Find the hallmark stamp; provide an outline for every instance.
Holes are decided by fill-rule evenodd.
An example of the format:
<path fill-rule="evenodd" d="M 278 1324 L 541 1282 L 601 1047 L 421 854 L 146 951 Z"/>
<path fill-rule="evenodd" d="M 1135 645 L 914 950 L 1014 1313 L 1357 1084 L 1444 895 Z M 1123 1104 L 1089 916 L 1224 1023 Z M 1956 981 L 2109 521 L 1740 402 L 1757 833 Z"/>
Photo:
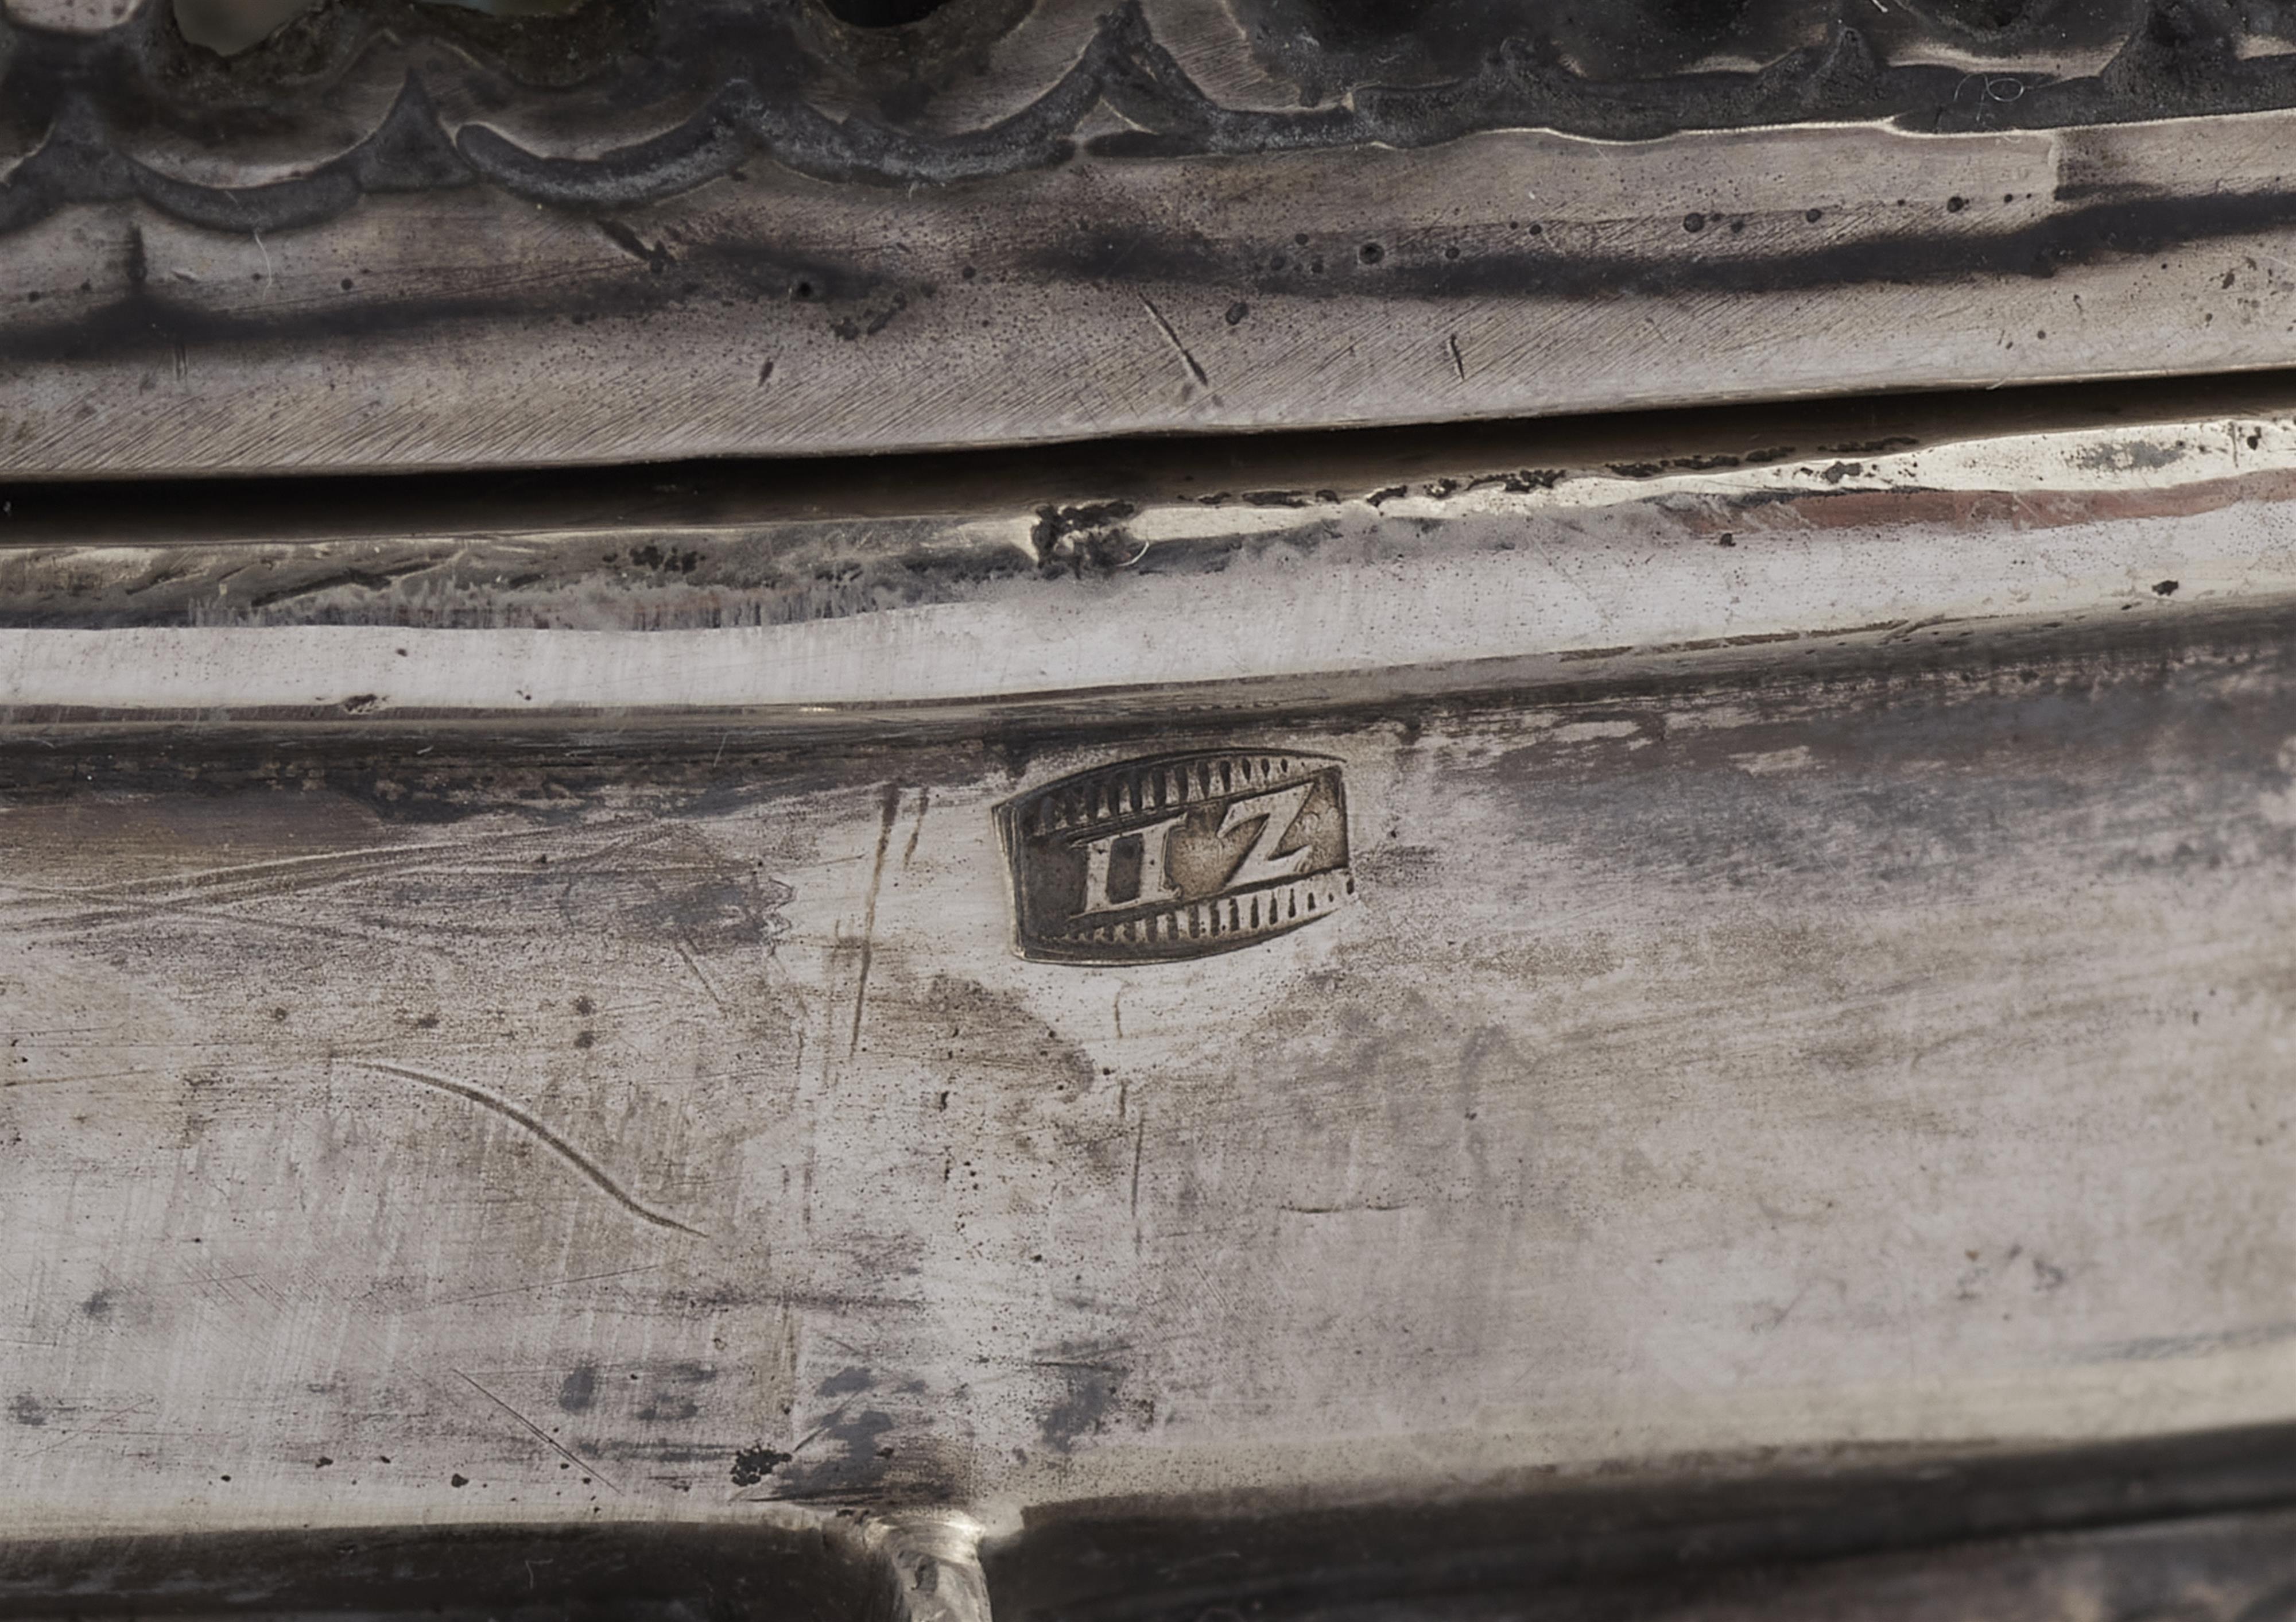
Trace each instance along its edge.
<path fill-rule="evenodd" d="M 1253 945 L 1329 916 L 1353 897 L 1341 763 L 1332 758 L 1288 752 L 1234 750 L 1184 753 L 1112 763 L 1041 786 L 996 808 L 1009 871 L 1019 951 L 1031 960 L 1099 966 L 1185 959 Z"/>

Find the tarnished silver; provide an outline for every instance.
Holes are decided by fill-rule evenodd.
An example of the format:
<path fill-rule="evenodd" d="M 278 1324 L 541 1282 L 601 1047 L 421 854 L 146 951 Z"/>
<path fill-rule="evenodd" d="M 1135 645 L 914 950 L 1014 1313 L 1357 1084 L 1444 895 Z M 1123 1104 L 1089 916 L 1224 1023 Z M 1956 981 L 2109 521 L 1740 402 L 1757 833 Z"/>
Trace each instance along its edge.
<path fill-rule="evenodd" d="M 566 18 L 513 21 L 396 0 L 322 6 L 229 62 L 186 43 L 156 2 L 106 30 L 53 28 L 20 0 L 0 50 L 12 158 L 0 193 L 0 471 L 37 477 L 498 466 L 1045 442 L 1087 436 L 1427 422 L 1838 392 L 2260 367 L 2292 363 L 2291 62 L 2270 10 L 2065 4 L 1990 33 L 1942 4 L 1845 14 L 1799 0 L 1737 8 L 1739 37 L 1700 39 L 1674 8 L 1456 6 L 1446 25 L 1377 40 L 1309 0 L 961 1 L 907 30 L 853 28 L 812 0 L 729 8 L 696 0 L 596 0 Z"/>
<path fill-rule="evenodd" d="M 2291 1028 L 2296 924 L 2296 398 L 2280 376 L 2106 388 L 2107 377 L 2296 361 L 2287 26 L 2274 11 L 1906 0 L 1864 19 L 1803 1 L 1544 8 L 1458 0 L 1416 29 L 1338 0 L 964 1 L 889 21 L 872 0 L 599 1 L 545 19 L 376 0 L 309 8 L 226 59 L 149 4 L 5 0 L 0 92 L 0 1617 L 247 1611 L 481 1618 L 553 1610 L 833 1622 L 1454 1622 L 1475 1616 L 2265 1616 L 2296 1585 Z M 1961 384 L 1981 392 L 1794 406 L 1789 396 Z M 1534 419 L 1684 400 L 1702 412 Z"/>
<path fill-rule="evenodd" d="M 420 1523 L 812 1524 L 920 1507 L 977 1519 L 1010 1589 L 1057 1609 L 1193 1569 L 1168 1552 L 1297 1511 L 1300 1561 L 1483 1560 L 1474 1517 L 1407 1535 L 1315 1517 L 1659 1486 L 2161 1445 L 2289 1423 L 2289 999 L 2296 420 L 2260 386 L 2241 395 L 1939 402 L 1931 423 L 1736 417 L 1261 450 L 1217 503 L 1191 457 L 905 473 L 866 514 L 733 483 L 490 509 L 449 489 L 394 510 L 283 491 L 265 520 L 175 490 L 164 508 L 30 491 L 0 562 L 0 985 L 7 1277 L 0 1500 L 19 1536 Z M 1014 954 L 1013 856 L 1046 789 L 1070 795 L 1070 880 L 1108 834 L 1106 893 L 1137 916 L 1147 857 L 1117 846 L 1166 818 L 1170 882 L 1233 885 L 1293 783 L 1329 784 L 1343 773 L 1350 906 L 1216 956 L 1193 934 L 1092 943 L 1093 963 Z M 2259 1455 L 2206 1452 L 2200 1477 L 2145 1464 L 2157 1514 L 2263 1512 Z M 2000 1487 L 2051 1525 L 2095 1524 L 2131 1465 L 2065 1463 L 2068 1498 Z M 1336 860 L 1339 822 L 1295 826 L 1263 855 Z M 1885 1523 L 1979 1534 L 1963 1510 L 1898 1508 Z"/>

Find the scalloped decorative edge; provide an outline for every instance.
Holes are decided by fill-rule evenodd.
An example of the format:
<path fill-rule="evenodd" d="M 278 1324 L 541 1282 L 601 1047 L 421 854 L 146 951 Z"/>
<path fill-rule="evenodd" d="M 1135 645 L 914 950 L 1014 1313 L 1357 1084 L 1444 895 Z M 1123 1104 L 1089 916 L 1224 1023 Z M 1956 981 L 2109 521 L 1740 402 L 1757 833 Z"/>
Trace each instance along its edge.
<path fill-rule="evenodd" d="M 1881 63 L 1857 29 L 1837 20 L 1827 40 L 1753 70 L 1709 71 L 1624 83 L 1587 79 L 1538 45 L 1512 39 L 1476 77 L 1418 88 L 1362 86 L 1332 105 L 1279 111 L 1227 109 L 1209 97 L 1154 37 L 1138 0 L 1123 0 L 1063 75 L 1021 111 L 980 128 L 942 136 L 914 134 L 857 115 L 839 120 L 797 99 L 775 99 L 746 78 L 728 78 L 698 111 L 663 132 L 589 158 L 535 153 L 475 119 L 450 133 L 418 74 L 410 71 L 386 117 L 358 144 L 294 177 L 246 186 L 206 185 L 171 177 L 119 150 L 100 111 L 84 91 L 67 99 L 39 144 L 0 184 L 0 235 L 22 229 L 69 205 L 136 201 L 191 226 L 236 233 L 291 230 L 332 220 L 368 195 L 489 184 L 523 200 L 581 212 L 630 207 L 689 192 L 758 157 L 818 181 L 899 186 L 963 185 L 1060 164 L 1073 156 L 1082 120 L 1103 105 L 1134 127 L 1089 144 L 1096 156 L 1164 160 L 1382 145 L 1420 148 L 1497 128 L 1536 128 L 1620 141 L 1814 122 L 1876 122 L 1938 132 L 2042 128 L 2296 107 L 2296 54 L 2240 58 L 2228 37 L 2198 31 L 2176 0 L 2161 0 L 2108 65 L 2087 78 Z M 109 35 L 93 35 L 85 49 L 106 49 Z"/>

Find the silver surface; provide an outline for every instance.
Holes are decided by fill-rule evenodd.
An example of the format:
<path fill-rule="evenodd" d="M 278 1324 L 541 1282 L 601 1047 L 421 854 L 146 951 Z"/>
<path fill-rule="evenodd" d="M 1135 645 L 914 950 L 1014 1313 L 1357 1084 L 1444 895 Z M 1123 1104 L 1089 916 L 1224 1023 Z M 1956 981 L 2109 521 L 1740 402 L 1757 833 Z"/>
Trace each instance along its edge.
<path fill-rule="evenodd" d="M 708 133 L 706 83 L 658 103 L 506 86 L 447 34 L 341 47 L 321 93 L 293 72 L 189 59 L 176 77 L 210 98 L 155 111 L 133 98 L 98 131 L 58 116 L 6 184 L 16 228 L 0 240 L 0 470 L 29 477 L 538 465 L 1022 443 L 1110 435 L 1443 421 L 1829 393 L 2267 367 L 2292 362 L 2287 111 L 2212 111 L 2183 91 L 2285 71 L 2274 55 L 2153 61 L 2140 29 L 2129 56 L 1976 69 L 1952 50 L 1901 44 L 1887 71 L 1936 83 L 1930 121 L 1825 97 L 1858 76 L 1813 43 L 1790 65 L 1813 85 L 1798 122 L 1621 137 L 1503 97 L 1447 139 L 1376 111 L 1416 92 L 1336 82 L 1318 111 L 1259 60 L 1239 12 L 1205 0 L 1156 0 L 1135 15 L 1062 0 L 995 38 L 910 127 L 879 128 L 862 46 L 801 28 L 788 49 L 800 82 L 754 115 L 783 134 L 750 154 Z M 2110 122 L 2013 127 L 2064 73 L 2116 89 Z M 1003 123 L 1055 101 L 1060 135 L 1032 144 Z M 84 28 L 111 13 L 75 4 L 26 13 Z M 701 170 L 644 157 L 693 141 Z M 46 210 L 45 185 L 89 198 Z"/>
<path fill-rule="evenodd" d="M 2160 1436 L 2296 1418 L 2290 1319 L 2296 833 L 2284 420 L 2245 412 L 1924 445 L 1828 482 L 1839 453 L 1734 470 L 1558 478 L 1548 489 L 1226 508 L 1134 490 L 1133 533 L 1015 549 L 1040 503 L 1021 486 L 838 543 L 912 575 L 917 593 L 776 628 L 680 630 L 709 570 L 767 604 L 783 519 L 729 519 L 672 582 L 601 562 L 522 586 L 456 588 L 473 629 L 393 630 L 433 589 L 417 573 L 338 581 L 274 531 L 262 565 L 310 587 L 242 615 L 217 534 L 12 551 L 0 818 L 1 1253 L 0 1503 L 20 1531 L 563 1519 L 806 1522 L 851 1507 L 940 1506 L 1009 1537 L 1034 1514 L 1101 1500 L 1428 1504 L 1714 1459 L 1838 1461 Z M 1355 900 L 1332 918 L 1216 958 L 1093 967 L 1021 958 L 994 808 L 1072 774 L 1177 753 L 1249 749 L 1341 762 Z M 1148 524 L 1180 514 L 1316 524 L 1207 555 L 1177 529 L 1128 568 Z M 222 616 L 214 627 L 132 622 L 171 558 Z M 866 649 L 877 685 L 820 690 L 782 635 Z M 1189 652 L 1143 689 L 1122 662 L 1163 627 Z M 520 593 L 619 630 L 512 629 Z M 982 662 L 988 645 L 1075 651 L 1038 675 Z M 471 570 L 518 537 L 454 539 Z M 1481 662 L 1426 661 L 1482 626 Z"/>

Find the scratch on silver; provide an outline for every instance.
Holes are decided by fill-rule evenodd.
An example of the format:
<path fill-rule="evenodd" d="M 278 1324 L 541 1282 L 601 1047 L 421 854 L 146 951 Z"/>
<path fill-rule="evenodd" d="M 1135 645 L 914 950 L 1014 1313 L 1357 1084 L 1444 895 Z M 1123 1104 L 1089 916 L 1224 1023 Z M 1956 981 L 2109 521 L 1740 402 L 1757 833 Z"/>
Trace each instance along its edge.
<path fill-rule="evenodd" d="M 406 1066 L 381 1061 L 348 1060 L 351 1064 L 455 1096 L 488 1109 L 528 1131 L 632 1215 L 650 1224 L 703 1239 L 710 1235 L 645 1205 L 625 1191 L 606 1172 L 546 1124 L 512 1103 L 480 1087 Z"/>

